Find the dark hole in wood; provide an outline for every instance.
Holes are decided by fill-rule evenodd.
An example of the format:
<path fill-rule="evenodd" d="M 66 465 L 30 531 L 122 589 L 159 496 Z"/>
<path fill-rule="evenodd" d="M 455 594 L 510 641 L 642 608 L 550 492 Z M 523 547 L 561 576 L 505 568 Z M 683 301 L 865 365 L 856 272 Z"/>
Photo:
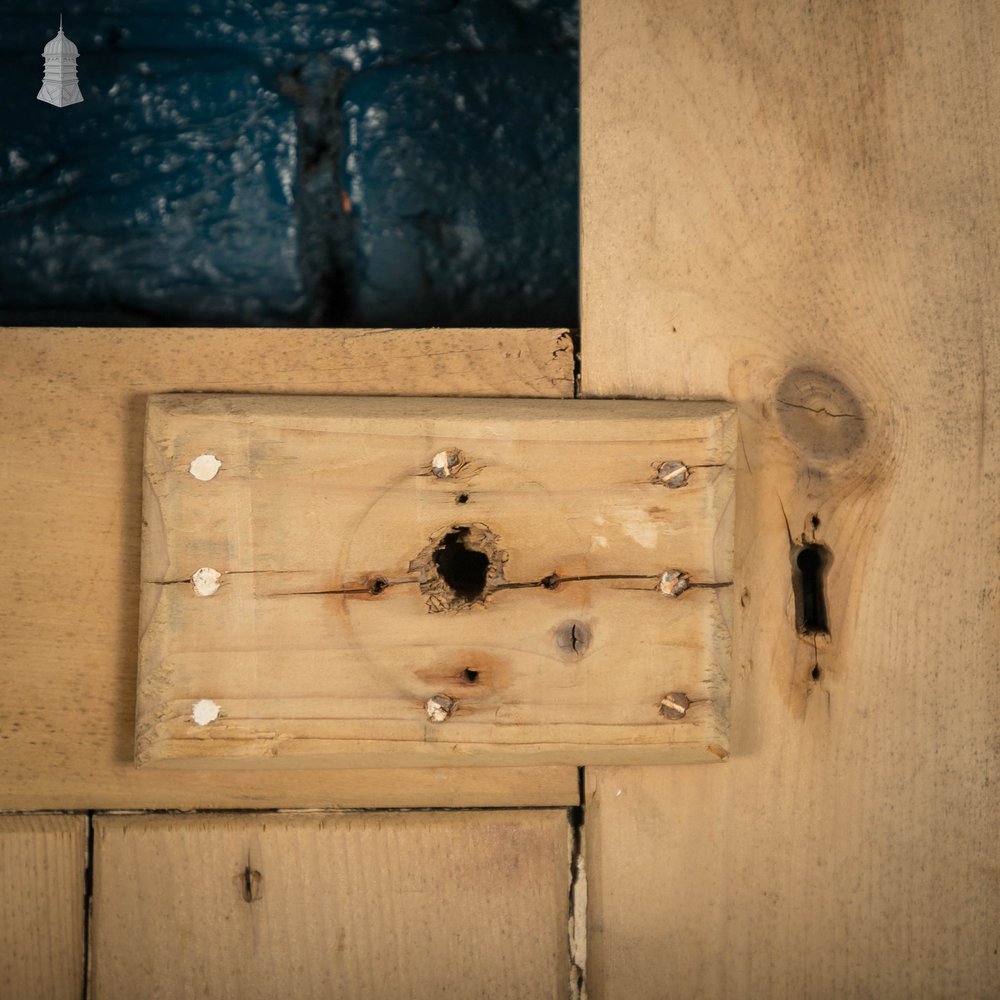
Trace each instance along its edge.
<path fill-rule="evenodd" d="M 455 502 L 458 504 L 464 504 L 468 503 L 470 498 L 468 493 L 461 493 L 456 496 Z"/>
<path fill-rule="evenodd" d="M 813 668 L 811 672 L 811 676 L 814 681 L 819 681 L 821 674 L 821 669 L 817 663 Z"/>
<path fill-rule="evenodd" d="M 442 579 L 458 598 L 471 602 L 481 597 L 485 588 L 490 560 L 485 553 L 469 549 L 466 545 L 469 528 L 457 527 L 443 537 L 433 554 L 433 558 Z"/>
<path fill-rule="evenodd" d="M 477 682 L 479 677 L 479 672 L 470 668 L 465 668 L 462 672 L 462 678 L 466 683 L 473 684 Z"/>
<path fill-rule="evenodd" d="M 796 608 L 796 624 L 799 632 L 806 635 L 829 634 L 826 603 L 824 589 L 824 579 L 829 560 L 829 552 L 824 546 L 817 544 L 810 544 L 796 548 L 793 552 L 793 586 Z"/>
<path fill-rule="evenodd" d="M 558 588 L 559 584 L 559 578 L 557 574 L 554 573 L 540 580 L 542 587 L 549 590 L 554 590 Z"/>
<path fill-rule="evenodd" d="M 368 586 L 368 592 L 374 596 L 380 595 L 388 587 L 388 583 L 384 578 L 376 577 L 371 579 Z"/>
<path fill-rule="evenodd" d="M 256 900 L 260 897 L 260 891 L 261 873 L 247 865 L 244 870 L 242 885 L 242 894 L 245 901 L 250 903 Z"/>

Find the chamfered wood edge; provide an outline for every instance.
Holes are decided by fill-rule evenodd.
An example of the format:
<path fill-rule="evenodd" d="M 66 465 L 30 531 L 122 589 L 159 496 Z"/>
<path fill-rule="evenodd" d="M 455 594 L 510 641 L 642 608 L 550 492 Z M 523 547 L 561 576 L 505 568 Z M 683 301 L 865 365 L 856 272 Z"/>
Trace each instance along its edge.
<path fill-rule="evenodd" d="M 161 444 L 166 422 L 175 414 L 209 417 L 246 416 L 256 407 L 261 416 L 352 420 L 377 406 L 391 419 L 411 419 L 414 413 L 439 420 L 479 419 L 489 415 L 491 437 L 497 421 L 519 428 L 542 418 L 561 419 L 564 413 L 578 426 L 581 419 L 596 422 L 620 415 L 648 426 L 652 438 L 665 419 L 702 429 L 693 458 L 719 467 L 710 483 L 711 509 L 718 519 L 714 548 L 719 567 L 731 575 L 733 542 L 731 513 L 734 489 L 733 463 L 737 440 L 737 414 L 731 403 L 718 400 L 584 400 L 571 403 L 519 398 L 482 399 L 171 393 L 150 395 L 147 399 L 143 504 L 150 513 L 143 536 L 142 612 L 140 618 L 140 665 L 147 664 L 137 689 L 135 759 L 138 766 L 178 768 L 219 767 L 245 769 L 260 765 L 298 768 L 321 767 L 382 767 L 564 765 L 694 763 L 728 759 L 728 664 L 731 616 L 714 614 L 710 650 L 712 710 L 697 737 L 636 746 L 627 738 L 618 743 L 576 744 L 572 739 L 557 745 L 531 739 L 527 744 L 468 742 L 456 737 L 430 743 L 407 739 L 387 750 L 385 740 L 291 738 L 278 749 L 278 740 L 232 736 L 216 740 L 175 739 L 161 725 L 167 713 L 162 674 L 155 666 L 162 658 L 162 629 L 149 627 L 163 587 L 146 567 L 163 563 L 163 529 L 158 490 L 168 470 Z M 724 613 L 726 599 L 721 591 L 713 596 Z M 495 413 L 497 403 L 503 403 L 504 413 Z"/>
<path fill-rule="evenodd" d="M 144 751 L 140 766 L 156 769 L 195 770 L 199 769 L 252 770 L 263 765 L 288 769 L 343 768 L 397 768 L 510 767 L 566 765 L 576 767 L 715 763 L 729 759 L 728 731 L 722 726 L 705 732 L 702 739 L 657 746 L 601 745 L 592 744 L 548 746 L 544 744 L 512 745 L 499 750 L 494 747 L 479 749 L 472 743 L 445 746 L 407 745 L 401 752 L 386 751 L 380 741 L 372 741 L 370 750 L 360 741 L 314 740 L 315 747 L 297 747 L 296 752 L 271 756 L 251 741 L 226 740 L 233 747 L 222 747 L 215 743 L 211 754 L 200 751 L 199 756 L 193 756 L 190 740 L 163 739 L 150 744 Z M 347 749 L 337 747 L 346 743 Z"/>

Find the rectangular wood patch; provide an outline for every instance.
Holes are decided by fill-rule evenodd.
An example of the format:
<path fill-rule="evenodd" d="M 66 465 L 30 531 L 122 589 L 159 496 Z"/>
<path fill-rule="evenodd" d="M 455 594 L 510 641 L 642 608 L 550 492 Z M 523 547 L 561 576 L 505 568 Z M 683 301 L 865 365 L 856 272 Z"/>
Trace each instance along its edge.
<path fill-rule="evenodd" d="M 546 1000 L 568 996 L 571 972 L 567 922 L 571 867 L 571 833 L 565 810 L 525 810 L 105 816 L 95 817 L 89 996 L 106 1000 L 169 997 L 209 1000 L 303 1000 L 456 997 L 488 997 L 492 1000 Z"/>
<path fill-rule="evenodd" d="M 728 672 L 731 611 L 735 414 L 728 404 L 711 402 L 583 401 L 180 395 L 151 396 L 147 409 L 136 759 L 140 763 L 182 766 L 398 766 L 635 763 L 717 761 L 728 756 Z"/>

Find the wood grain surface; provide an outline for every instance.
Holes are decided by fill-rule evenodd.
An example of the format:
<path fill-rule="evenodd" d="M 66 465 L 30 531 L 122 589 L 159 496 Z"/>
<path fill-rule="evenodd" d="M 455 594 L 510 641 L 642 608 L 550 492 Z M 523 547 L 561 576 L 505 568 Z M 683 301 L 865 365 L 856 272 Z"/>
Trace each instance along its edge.
<path fill-rule="evenodd" d="M 84 976 L 85 872 L 88 861 L 88 817 L 80 815 L 0 815 L 0 996 L 7 1000 L 80 1000 Z"/>
<path fill-rule="evenodd" d="M 615 401 L 483 400 L 176 394 L 150 397 L 146 439 L 137 760 L 158 765 L 270 767 L 562 764 L 719 761 L 727 754 L 732 560 L 734 413 L 726 404 Z M 206 482 L 191 473 L 191 460 L 209 452 L 220 466 Z M 673 456 L 686 482 L 669 487 L 657 471 Z M 434 456 L 454 455 L 456 467 L 434 474 Z M 681 700 L 671 713 L 660 704 L 669 694 Z M 663 593 L 663 572 L 678 589 L 677 595 Z"/>
<path fill-rule="evenodd" d="M 133 762 L 135 684 L 137 656 L 142 445 L 146 396 L 158 392 L 183 391 L 572 397 L 573 353 L 570 335 L 560 330 L 191 330 L 6 329 L 0 332 L 0 540 L 5 569 L 0 578 L 0 809 L 265 806 L 569 804 L 577 800 L 577 776 L 574 768 L 492 770 L 484 776 L 441 769 L 235 776 L 214 774 L 137 771 Z"/>
<path fill-rule="evenodd" d="M 589 883 L 591 998 L 728 997 L 993 997 L 1000 994 L 998 800 L 997 421 L 1000 16 L 993 3 L 733 2 L 640 2 L 624 5 L 594 1 L 583 7 L 583 393 L 734 400 L 739 405 L 743 459 L 739 465 L 732 757 L 724 768 L 587 769 Z M 792 557 L 802 543 L 822 545 L 829 635 L 798 632 Z"/>
<path fill-rule="evenodd" d="M 566 810 L 492 810 L 448 812 L 99 817 L 95 819 L 95 869 L 90 971 L 92 1000 L 199 996 L 212 1000 L 287 997 L 415 998 L 448 997 L 521 1000 L 566 998 L 570 974 L 567 911 L 570 876 L 570 838 Z"/>

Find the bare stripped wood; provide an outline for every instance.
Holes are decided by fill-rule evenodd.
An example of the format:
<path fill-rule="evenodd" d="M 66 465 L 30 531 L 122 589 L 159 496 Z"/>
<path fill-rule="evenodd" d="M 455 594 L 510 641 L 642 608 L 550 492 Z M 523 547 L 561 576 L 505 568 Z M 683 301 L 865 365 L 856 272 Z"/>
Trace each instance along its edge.
<path fill-rule="evenodd" d="M 79 1000 L 84 974 L 85 875 L 88 845 L 87 817 L 70 815 L 0 815 L 0 995 L 6 1000 Z"/>
<path fill-rule="evenodd" d="M 5 567 L 0 579 L 0 809 L 150 807 L 571 804 L 577 800 L 577 775 L 573 768 L 502 769 L 483 775 L 444 769 L 257 775 L 245 779 L 231 774 L 137 771 L 133 762 L 135 687 L 138 625 L 143 420 L 147 395 L 178 390 L 350 394 L 573 396 L 573 355 L 570 335 L 558 330 L 182 330 L 5 329 L 0 332 L 0 540 Z"/>
<path fill-rule="evenodd" d="M 140 762 L 233 766 L 386 765 L 714 761 L 726 757 L 734 424 L 729 406 L 710 403 L 580 402 L 174 395 L 151 398 L 148 411 L 137 758 Z M 483 564 L 477 590 L 465 592 L 460 572 L 437 568 L 447 537 L 474 535 L 460 550 Z M 665 596 L 660 579 L 665 570 L 683 571 L 688 591 Z M 670 489 L 657 470 L 676 457 L 686 484 Z M 191 474 L 192 459 L 211 455 L 210 480 Z M 685 702 L 672 716 L 660 703 L 672 692 Z M 436 476 L 434 462 L 454 454 L 455 466 Z"/>
<path fill-rule="evenodd" d="M 565 810 L 522 811 L 99 817 L 95 821 L 95 863 L 90 972 L 92 1000 L 197 996 L 215 1000 L 293 997 L 410 998 L 451 997 L 523 1000 L 567 997 L 570 977 L 567 907 L 570 881 L 570 837 Z"/>
<path fill-rule="evenodd" d="M 595 1000 L 682 997 L 993 997 L 999 993 L 997 851 L 1000 673 L 997 669 L 997 286 L 1000 20 L 993 4 L 833 2 L 595 2 L 583 6 L 583 386 L 586 394 L 733 398 L 740 412 L 732 758 L 724 769 L 588 770 L 589 988 Z M 801 540 L 825 545 L 828 636 L 797 633 L 791 550 Z"/>

